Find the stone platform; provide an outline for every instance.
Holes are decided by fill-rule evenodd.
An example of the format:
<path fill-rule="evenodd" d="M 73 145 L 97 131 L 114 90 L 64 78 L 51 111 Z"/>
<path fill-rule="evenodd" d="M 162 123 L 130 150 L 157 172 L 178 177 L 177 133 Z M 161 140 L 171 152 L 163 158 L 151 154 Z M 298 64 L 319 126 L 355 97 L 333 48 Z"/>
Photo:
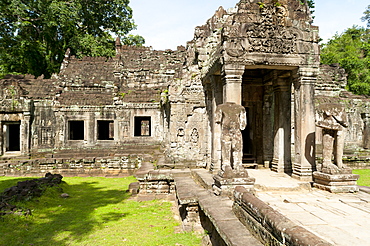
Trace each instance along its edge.
<path fill-rule="evenodd" d="M 292 221 L 333 245 L 339 246 L 358 245 L 370 245 L 370 236 L 369 232 L 370 226 L 370 194 L 363 192 L 364 188 L 356 193 L 340 193 L 336 194 L 314 188 L 309 188 L 309 183 L 303 183 L 297 180 L 291 178 L 287 175 L 274 173 L 267 170 L 248 170 L 250 176 L 256 178 L 256 197 Z"/>
<path fill-rule="evenodd" d="M 313 173 L 314 181 L 314 187 L 334 193 L 350 193 L 357 192 L 360 190 L 357 186 L 357 180 L 359 179 L 359 175 L 355 174 L 352 174 L 350 169 L 350 173 L 336 174 L 330 174 L 319 172 L 315 172 Z"/>

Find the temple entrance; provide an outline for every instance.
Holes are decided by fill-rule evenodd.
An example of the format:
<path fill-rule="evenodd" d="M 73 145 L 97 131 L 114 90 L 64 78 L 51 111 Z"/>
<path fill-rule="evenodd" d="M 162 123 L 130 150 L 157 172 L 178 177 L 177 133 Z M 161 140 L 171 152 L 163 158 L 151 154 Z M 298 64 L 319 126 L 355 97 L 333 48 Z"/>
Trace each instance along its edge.
<path fill-rule="evenodd" d="M 243 132 L 244 152 L 243 162 L 247 164 L 252 163 L 264 164 L 268 161 L 273 169 L 279 167 L 279 172 L 287 172 L 291 171 L 291 103 L 291 88 L 292 74 L 291 70 L 265 69 L 266 68 L 255 69 L 246 69 L 243 76 L 242 85 L 242 104 L 246 109 L 248 125 Z"/>
<path fill-rule="evenodd" d="M 4 125 L 5 141 L 5 151 L 8 152 L 20 151 L 20 122 L 13 122 L 9 123 L 5 123 Z"/>
<path fill-rule="evenodd" d="M 243 132 L 243 149 L 244 153 L 243 157 L 243 161 L 245 164 L 252 163 L 257 163 L 262 164 L 264 159 L 263 144 L 264 146 L 263 130 L 264 132 L 264 114 L 267 113 L 263 109 L 264 96 L 267 85 L 263 78 L 266 71 L 259 69 L 252 70 L 246 70 L 243 76 L 242 93 L 242 105 L 246 108 L 247 118 L 247 126 Z"/>

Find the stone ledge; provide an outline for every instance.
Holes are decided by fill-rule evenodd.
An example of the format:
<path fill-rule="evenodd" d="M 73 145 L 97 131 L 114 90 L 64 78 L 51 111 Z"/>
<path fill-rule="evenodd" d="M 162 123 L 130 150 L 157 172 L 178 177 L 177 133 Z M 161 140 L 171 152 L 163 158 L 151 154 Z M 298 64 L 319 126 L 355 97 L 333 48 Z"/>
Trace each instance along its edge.
<path fill-rule="evenodd" d="M 331 244 L 300 226 L 299 226 L 266 204 L 242 187 L 236 187 L 234 194 L 235 201 L 233 205 L 233 211 L 242 223 L 258 238 L 266 245 L 297 245 L 304 246 L 302 245 L 313 246 L 329 246 Z"/>

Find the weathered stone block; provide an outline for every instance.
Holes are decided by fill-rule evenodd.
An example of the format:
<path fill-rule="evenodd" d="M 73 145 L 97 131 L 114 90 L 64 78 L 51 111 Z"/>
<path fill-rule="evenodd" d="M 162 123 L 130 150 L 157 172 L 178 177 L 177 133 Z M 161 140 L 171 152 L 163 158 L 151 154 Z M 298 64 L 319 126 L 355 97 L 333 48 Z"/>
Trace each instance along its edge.
<path fill-rule="evenodd" d="M 313 173 L 314 181 L 314 187 L 334 193 L 343 193 L 356 192 L 360 190 L 357 186 L 357 180 L 359 179 L 359 175 L 355 174 L 343 173 L 345 174 L 330 174 L 319 172 L 315 172 Z"/>
<path fill-rule="evenodd" d="M 235 187 L 240 186 L 245 188 L 250 191 L 253 191 L 254 184 L 255 182 L 255 178 L 249 177 L 230 178 L 226 178 L 222 177 L 218 174 L 213 176 L 214 182 L 213 189 L 215 194 L 225 196 L 232 197 L 235 189 Z"/>

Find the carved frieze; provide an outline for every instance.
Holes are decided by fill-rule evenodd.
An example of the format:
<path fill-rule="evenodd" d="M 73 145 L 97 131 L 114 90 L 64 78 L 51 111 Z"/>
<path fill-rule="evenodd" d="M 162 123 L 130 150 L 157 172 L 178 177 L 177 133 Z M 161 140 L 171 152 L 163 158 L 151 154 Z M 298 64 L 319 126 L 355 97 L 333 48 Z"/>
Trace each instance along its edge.
<path fill-rule="evenodd" d="M 259 8 L 259 13 L 254 20 L 245 22 L 239 26 L 234 25 L 225 31 L 226 41 L 225 49 L 228 55 L 234 57 L 239 57 L 243 55 L 247 52 L 285 54 L 293 54 L 297 53 L 297 42 L 299 34 L 297 29 L 286 25 L 287 21 L 287 9 L 284 5 L 266 4 Z"/>

